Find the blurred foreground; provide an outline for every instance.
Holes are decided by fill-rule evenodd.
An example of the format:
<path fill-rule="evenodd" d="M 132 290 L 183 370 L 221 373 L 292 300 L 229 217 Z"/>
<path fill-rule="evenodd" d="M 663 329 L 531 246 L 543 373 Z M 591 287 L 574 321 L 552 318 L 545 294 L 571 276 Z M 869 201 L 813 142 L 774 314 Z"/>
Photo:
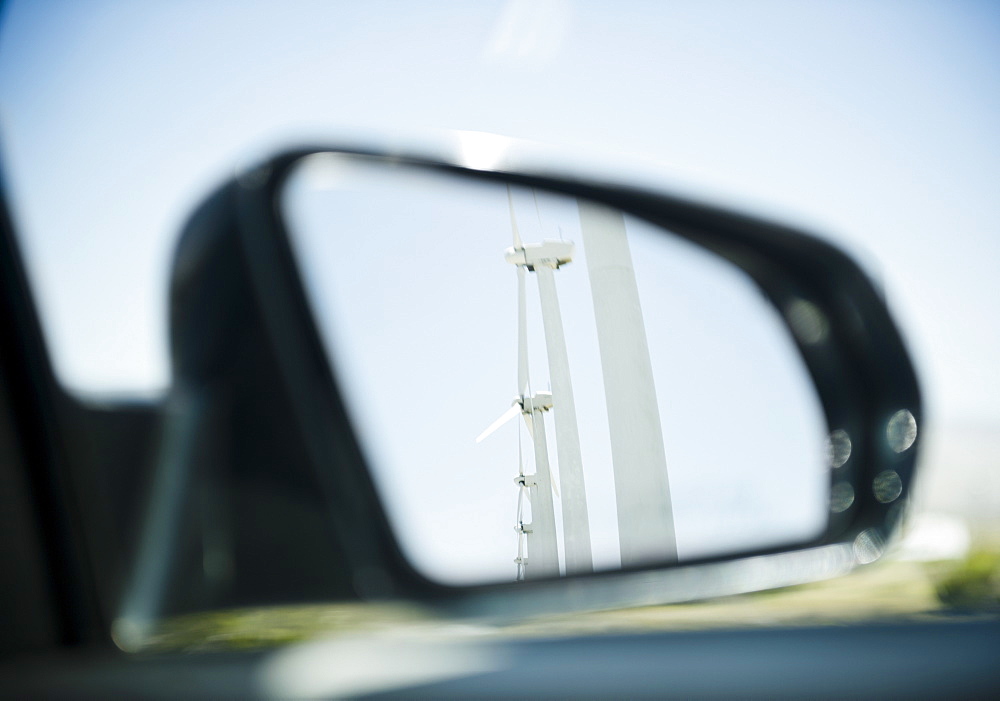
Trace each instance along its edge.
<path fill-rule="evenodd" d="M 755 627 L 838 625 L 872 622 L 933 621 L 1000 617 L 1000 547 L 977 545 L 963 559 L 926 562 L 907 560 L 889 560 L 863 567 L 844 577 L 805 585 L 693 603 L 544 616 L 507 625 L 468 624 L 437 618 L 423 609 L 403 604 L 337 604 L 228 610 L 181 616 L 164 621 L 145 649 L 149 651 L 205 651 L 270 647 L 322 637 L 391 634 L 433 630 L 440 633 L 496 638 L 544 638 L 566 636 Z"/>

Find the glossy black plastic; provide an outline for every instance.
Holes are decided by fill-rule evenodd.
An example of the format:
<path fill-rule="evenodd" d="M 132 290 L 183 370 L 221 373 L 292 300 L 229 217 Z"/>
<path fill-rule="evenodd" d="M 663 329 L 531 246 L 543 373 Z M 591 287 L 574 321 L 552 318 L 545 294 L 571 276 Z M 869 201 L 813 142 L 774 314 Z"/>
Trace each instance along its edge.
<path fill-rule="evenodd" d="M 235 208 L 240 249 L 269 345 L 273 349 L 292 408 L 285 420 L 297 422 L 305 453 L 323 487 L 356 593 L 366 598 L 399 595 L 432 599 L 511 585 L 453 588 L 426 580 L 409 565 L 396 544 L 350 425 L 333 369 L 329 367 L 290 247 L 280 200 L 286 179 L 304 157 L 318 153 L 337 153 L 379 164 L 424 168 L 468 178 L 531 187 L 602 203 L 649 222 L 714 252 L 745 271 L 790 325 L 788 312 L 794 302 L 806 301 L 823 316 L 829 330 L 821 343 L 791 332 L 818 392 L 829 429 L 846 431 L 854 446 L 848 463 L 831 471 L 833 481 L 849 484 L 854 496 L 849 507 L 831 514 L 828 527 L 818 540 L 688 562 L 684 566 L 834 543 L 855 543 L 860 563 L 876 557 L 899 520 L 911 480 L 919 441 L 898 453 L 887 438 L 887 422 L 899 411 L 909 412 L 919 430 L 923 429 L 920 393 L 911 361 L 881 296 L 857 264 L 835 246 L 796 229 L 670 195 L 628 187 L 513 170 L 478 170 L 439 160 L 333 148 L 308 148 L 287 152 L 241 174 L 226 188 L 230 196 L 217 199 L 217 206 Z M 897 476 L 902 489 L 890 498 L 875 492 L 876 480 L 890 474 Z"/>

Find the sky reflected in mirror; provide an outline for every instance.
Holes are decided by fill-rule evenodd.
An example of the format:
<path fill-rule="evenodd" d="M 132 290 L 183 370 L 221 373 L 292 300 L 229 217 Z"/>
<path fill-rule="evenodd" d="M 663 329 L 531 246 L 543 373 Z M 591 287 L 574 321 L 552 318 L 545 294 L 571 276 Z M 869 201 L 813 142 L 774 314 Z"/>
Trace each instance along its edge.
<path fill-rule="evenodd" d="M 596 245 L 585 230 L 592 204 L 548 193 L 326 154 L 306 159 L 290 182 L 283 201 L 291 236 L 320 331 L 397 537 L 417 567 L 433 579 L 455 583 L 514 580 L 525 573 L 515 560 L 525 558 L 524 523 L 539 525 L 539 494 L 518 483 L 519 475 L 539 475 L 538 422 L 545 436 L 559 572 L 574 571 L 575 526 L 569 526 L 570 459 L 582 463 L 583 496 L 593 568 L 606 569 L 658 559 L 655 549 L 629 556 L 625 515 L 643 514 L 643 492 L 624 501 L 622 438 L 615 449 L 615 430 L 626 436 L 651 415 L 666 464 L 667 502 L 680 559 L 799 541 L 817 535 L 830 512 L 827 431 L 811 384 L 783 321 L 742 272 L 692 244 L 610 209 L 600 216 L 620 222 L 633 268 L 651 372 L 652 406 L 616 423 L 608 417 L 630 412 L 631 394 L 616 406 L 608 389 L 609 346 L 602 347 L 600 324 L 615 323 L 623 303 L 603 323 L 597 310 L 620 285 L 596 293 L 601 260 L 587 260 Z M 559 425 L 560 397 L 567 396 L 552 360 L 552 317 L 542 313 L 552 302 L 561 325 L 578 438 L 578 457 L 567 451 L 567 428 Z M 550 393 L 551 410 L 530 411 L 522 400 Z M 538 563 L 537 531 L 527 534 L 527 561 Z M 544 249 L 560 261 L 557 266 L 529 265 Z M 524 276 L 523 332 L 519 319 L 520 275 Z M 628 354 L 642 344 L 618 342 Z M 530 388 L 520 387 L 527 365 Z"/>

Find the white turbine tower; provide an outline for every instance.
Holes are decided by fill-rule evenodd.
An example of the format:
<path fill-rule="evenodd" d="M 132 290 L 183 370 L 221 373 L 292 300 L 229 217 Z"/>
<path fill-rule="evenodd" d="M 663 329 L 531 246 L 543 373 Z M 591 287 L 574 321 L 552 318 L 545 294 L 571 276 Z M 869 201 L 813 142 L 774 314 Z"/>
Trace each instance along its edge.
<path fill-rule="evenodd" d="M 553 271 L 572 260 L 573 243 L 563 241 L 544 241 L 539 244 L 523 244 L 518 231 L 511 192 L 508 187 L 508 196 L 514 245 L 505 252 L 505 259 L 516 266 L 518 279 L 519 357 L 518 393 L 526 421 L 530 418 L 529 429 L 535 424 L 534 437 L 537 474 L 549 473 L 543 423 L 534 421 L 534 413 L 553 407 L 560 475 L 566 572 L 572 574 L 593 571 L 593 565 L 588 514 L 578 429 L 564 333 Z M 525 270 L 535 272 L 538 281 L 552 392 L 547 405 L 540 405 L 535 396 L 529 403 L 525 289 Z M 515 414 L 516 408 L 509 411 L 482 434 L 479 441 Z M 532 529 L 538 529 L 534 501 L 532 501 L 533 517 Z M 529 542 L 529 558 L 533 557 Z"/>
<path fill-rule="evenodd" d="M 623 217 L 620 211 L 581 200 L 578 206 L 594 308 L 606 398 L 612 453 L 622 567 L 651 562 L 677 561 L 676 542 L 659 410 L 636 280 Z"/>
<path fill-rule="evenodd" d="M 578 207 L 593 301 L 609 423 L 622 567 L 652 562 L 677 561 L 676 540 L 659 409 L 636 279 L 622 212 L 592 203 L 580 202 Z M 514 245 L 505 251 L 505 259 L 516 266 L 518 283 L 518 395 L 512 407 L 477 438 L 477 443 L 520 412 L 534 441 L 536 474 L 524 476 L 519 447 L 518 555 L 519 573 L 529 578 L 558 574 L 557 549 L 550 489 L 555 486 L 551 481 L 542 412 L 553 408 L 562 492 L 562 510 L 567 574 L 593 571 L 589 525 L 578 430 L 565 340 L 553 271 L 573 260 L 573 243 L 553 240 L 524 245 L 518 232 L 511 192 L 507 187 Z M 552 392 L 531 394 L 528 371 L 525 271 L 537 274 Z M 532 524 L 521 524 L 522 490 L 528 490 L 532 508 Z M 523 538 L 527 538 L 531 567 L 524 567 Z"/>
<path fill-rule="evenodd" d="M 517 269 L 518 341 L 517 394 L 511 408 L 486 429 L 475 441 L 480 442 L 520 412 L 533 442 L 535 461 L 535 474 L 524 475 L 519 439 L 519 472 L 516 482 L 520 489 L 518 505 L 518 571 L 526 578 L 559 576 L 558 554 L 552 493 L 553 487 L 548 459 L 548 450 L 542 413 L 552 408 L 552 395 L 548 392 L 531 393 L 529 377 L 525 269 L 519 265 Z M 526 490 L 532 513 L 532 523 L 524 524 L 521 520 L 521 505 Z M 514 215 L 509 187 L 508 191 L 514 246 L 518 248 L 522 246 Z M 521 545 L 523 536 L 527 541 L 528 554 L 525 558 Z"/>

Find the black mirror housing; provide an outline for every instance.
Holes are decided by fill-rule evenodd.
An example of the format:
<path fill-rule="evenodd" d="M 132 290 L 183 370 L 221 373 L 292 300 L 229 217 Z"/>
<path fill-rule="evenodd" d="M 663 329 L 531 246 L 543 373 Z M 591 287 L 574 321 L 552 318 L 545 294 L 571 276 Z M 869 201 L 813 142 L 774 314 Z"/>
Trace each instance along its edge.
<path fill-rule="evenodd" d="M 877 559 L 900 520 L 912 479 L 923 416 L 914 368 L 881 296 L 860 268 L 837 247 L 795 229 L 665 194 L 514 169 L 480 170 L 447 161 L 348 149 L 306 148 L 286 152 L 240 175 L 214 194 L 189 221 L 175 257 L 171 296 L 171 343 L 175 382 L 166 437 L 174 443 L 158 465 L 158 485 L 184 484 L 169 497 L 155 495 L 147 529 L 157 530 L 189 513 L 198 484 L 229 506 L 213 512 L 214 530 L 231 540 L 216 577 L 202 577 L 205 539 L 180 537 L 160 555 L 139 554 L 135 582 L 155 570 L 189 584 L 177 597 L 132 597 L 132 617 L 232 603 L 273 603 L 297 599 L 400 597 L 482 611 L 515 599 L 511 584 L 453 588 L 425 579 L 406 560 L 389 526 L 318 333 L 290 245 L 279 202 L 283 186 L 296 164 L 312 154 L 332 152 L 375 164 L 400 164 L 482 181 L 528 187 L 590 200 L 667 229 L 732 263 L 749 275 L 786 322 L 820 398 L 835 453 L 839 438 L 849 436 L 852 458 L 837 467 L 831 492 L 843 505 L 831 510 L 828 526 L 819 538 L 794 546 L 802 554 L 836 546 L 859 564 Z M 657 599 L 691 598 L 640 568 L 573 580 L 534 583 L 535 607 L 549 605 L 572 590 L 583 605 Z M 711 567 L 738 558 L 779 556 L 787 547 L 732 554 L 684 564 L 685 569 Z M 580 587 L 612 588 L 619 581 L 618 596 L 589 598 Z M 270 510 L 265 504 L 276 499 L 283 504 Z"/>

